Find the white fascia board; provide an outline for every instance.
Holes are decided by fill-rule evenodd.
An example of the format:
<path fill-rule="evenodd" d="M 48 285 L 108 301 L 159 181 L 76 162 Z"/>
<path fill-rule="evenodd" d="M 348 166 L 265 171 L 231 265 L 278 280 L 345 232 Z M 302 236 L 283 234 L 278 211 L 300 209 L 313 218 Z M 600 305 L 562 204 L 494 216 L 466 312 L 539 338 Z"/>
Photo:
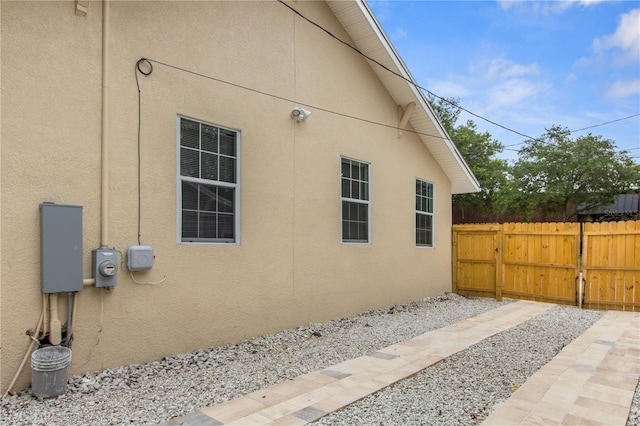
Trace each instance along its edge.
<path fill-rule="evenodd" d="M 395 71 L 409 81 L 403 81 L 411 92 L 414 99 L 421 107 L 414 112 L 414 116 L 423 113 L 430 119 L 434 126 L 442 143 L 446 146 L 447 152 L 452 158 L 458 169 L 457 172 L 449 167 L 443 166 L 444 171 L 452 182 L 452 190 L 453 194 L 477 192 L 480 190 L 480 185 L 464 159 L 449 136 L 429 103 L 415 81 L 408 68 L 385 34 L 372 12 L 363 0 L 355 0 L 354 2 L 357 6 L 382 45 L 395 67 Z M 442 154 L 433 151 L 432 143 L 412 124 L 421 139 L 441 165 L 445 159 Z M 398 93 L 394 93 L 394 90 L 390 90 L 391 97 L 397 98 Z M 371 64 L 375 73 L 379 65 Z M 409 120 L 410 123 L 417 120 Z M 387 73 L 386 69 L 381 71 Z M 401 78 L 396 76 L 393 78 Z"/>

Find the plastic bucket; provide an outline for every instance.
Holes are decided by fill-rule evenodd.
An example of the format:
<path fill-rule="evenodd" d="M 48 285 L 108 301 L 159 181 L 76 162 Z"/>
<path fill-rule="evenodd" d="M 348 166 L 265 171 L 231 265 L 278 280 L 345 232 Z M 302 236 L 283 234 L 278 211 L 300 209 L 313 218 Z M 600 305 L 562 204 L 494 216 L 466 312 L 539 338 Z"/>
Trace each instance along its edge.
<path fill-rule="evenodd" d="M 35 396 L 45 398 L 55 397 L 62 394 L 66 391 L 68 367 L 71 363 L 72 354 L 69 348 L 58 346 L 51 346 L 39 349 L 33 352 L 31 357 L 32 375 L 32 391 Z"/>

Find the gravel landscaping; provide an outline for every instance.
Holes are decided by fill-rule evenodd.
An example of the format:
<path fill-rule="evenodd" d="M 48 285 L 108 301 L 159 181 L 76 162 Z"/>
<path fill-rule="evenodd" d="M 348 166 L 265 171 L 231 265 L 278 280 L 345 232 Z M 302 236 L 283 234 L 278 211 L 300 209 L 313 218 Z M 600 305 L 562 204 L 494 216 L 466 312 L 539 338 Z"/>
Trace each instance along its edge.
<path fill-rule="evenodd" d="M 66 393 L 55 399 L 42 400 L 34 397 L 29 389 L 1 400 L 0 423 L 10 425 L 98 425 L 155 424 L 192 413 L 204 407 L 229 400 L 279 382 L 336 364 L 496 308 L 513 300 L 498 301 L 481 298 L 467 298 L 448 293 L 417 302 L 366 312 L 356 316 L 300 327 L 222 347 L 210 348 L 166 358 L 151 363 L 125 366 L 83 376 L 70 377 Z M 602 316 L 604 312 L 557 306 L 527 322 L 483 341 L 430 367 L 415 375 L 317 421 L 321 425 L 427 424 L 440 425 L 479 424 L 497 403 L 504 400 L 531 375 Z M 627 426 L 640 424 L 639 393 L 637 388 Z"/>

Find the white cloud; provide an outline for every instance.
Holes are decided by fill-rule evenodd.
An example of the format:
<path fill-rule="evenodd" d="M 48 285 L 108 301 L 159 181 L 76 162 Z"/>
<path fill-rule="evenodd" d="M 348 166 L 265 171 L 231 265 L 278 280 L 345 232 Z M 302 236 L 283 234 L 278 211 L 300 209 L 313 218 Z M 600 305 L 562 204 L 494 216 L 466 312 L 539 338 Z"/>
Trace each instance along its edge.
<path fill-rule="evenodd" d="M 517 64 L 506 59 L 502 58 L 493 58 L 486 73 L 487 77 L 492 78 L 507 78 L 518 77 L 526 75 L 539 75 L 539 70 L 538 65 L 534 63 L 526 65 Z"/>
<path fill-rule="evenodd" d="M 454 82 L 455 78 L 450 78 L 452 79 L 437 81 L 431 81 L 429 85 L 433 92 L 437 94 L 442 97 L 449 98 L 459 98 L 465 96 L 469 94 L 469 90 L 462 85 Z"/>
<path fill-rule="evenodd" d="M 527 100 L 531 100 L 539 93 L 547 89 L 549 84 L 543 83 L 535 83 L 521 79 L 512 78 L 497 85 L 490 89 L 488 93 L 489 97 L 489 103 L 494 107 L 508 105 L 515 105 Z"/>
<path fill-rule="evenodd" d="M 373 2 L 369 3 L 370 7 L 375 10 L 375 16 L 379 21 L 383 22 L 388 20 L 392 18 L 392 13 L 390 7 L 389 1 L 383 0 Z"/>
<path fill-rule="evenodd" d="M 394 40 L 396 40 L 404 38 L 408 35 L 407 31 L 400 27 L 397 27 L 390 35 L 390 37 Z"/>
<path fill-rule="evenodd" d="M 636 95 L 640 95 L 640 79 L 634 79 L 630 80 L 619 80 L 614 83 L 607 88 L 606 94 L 608 97 L 617 98 L 623 98 L 629 96 Z"/>
<path fill-rule="evenodd" d="M 605 2 L 606 1 L 611 1 L 609 0 L 580 0 L 579 3 L 584 6 L 591 6 L 596 4 Z"/>
<path fill-rule="evenodd" d="M 511 0 L 497 0 L 498 3 L 503 10 L 507 11 L 513 9 L 519 12 L 533 13 L 540 15 L 548 15 L 554 13 L 561 13 L 568 9 L 574 5 L 578 5 L 588 7 L 608 0 L 564 0 L 560 1 L 554 0 L 530 1 Z"/>
<path fill-rule="evenodd" d="M 519 2 L 510 0 L 497 0 L 497 2 L 503 10 L 508 10 L 516 6 Z"/>
<path fill-rule="evenodd" d="M 470 64 L 467 75 L 450 77 L 448 81 L 454 81 L 455 83 L 440 82 L 438 86 L 446 90 L 449 97 L 453 96 L 462 98 L 466 97 L 468 103 L 470 97 L 478 102 L 477 110 L 489 114 L 495 114 L 506 106 L 509 108 L 525 106 L 530 109 L 532 100 L 542 92 L 549 90 L 550 83 L 539 78 L 540 70 L 537 63 L 519 64 L 502 57 L 496 57 L 491 59 Z"/>
<path fill-rule="evenodd" d="M 635 60 L 640 59 L 640 9 L 633 9 L 628 13 L 621 16 L 619 25 L 614 34 L 605 36 L 601 38 L 596 38 L 593 43 L 595 50 L 599 52 L 607 50 L 615 50 L 622 51 L 624 56 L 629 60 Z"/>
<path fill-rule="evenodd" d="M 584 68 L 585 67 L 589 67 L 593 60 L 592 58 L 585 57 L 581 57 L 574 63 L 574 67 L 580 67 Z"/>
<path fill-rule="evenodd" d="M 533 13 L 537 15 L 547 15 L 551 13 L 560 13 L 569 8 L 577 1 L 575 0 L 553 1 L 554 0 L 536 1 L 522 1 L 502 0 L 498 0 L 499 5 L 503 10 L 507 11 L 512 9 L 517 12 Z"/>

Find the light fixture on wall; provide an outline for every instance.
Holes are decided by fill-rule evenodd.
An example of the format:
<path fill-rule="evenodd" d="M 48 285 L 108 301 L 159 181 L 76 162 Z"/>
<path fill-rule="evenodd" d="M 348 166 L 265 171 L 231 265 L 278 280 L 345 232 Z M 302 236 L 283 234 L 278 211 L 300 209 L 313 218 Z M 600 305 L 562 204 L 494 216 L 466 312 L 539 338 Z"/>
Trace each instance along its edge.
<path fill-rule="evenodd" d="M 311 112 L 300 107 L 294 107 L 290 115 L 298 121 L 302 121 L 308 117 L 311 113 Z"/>

